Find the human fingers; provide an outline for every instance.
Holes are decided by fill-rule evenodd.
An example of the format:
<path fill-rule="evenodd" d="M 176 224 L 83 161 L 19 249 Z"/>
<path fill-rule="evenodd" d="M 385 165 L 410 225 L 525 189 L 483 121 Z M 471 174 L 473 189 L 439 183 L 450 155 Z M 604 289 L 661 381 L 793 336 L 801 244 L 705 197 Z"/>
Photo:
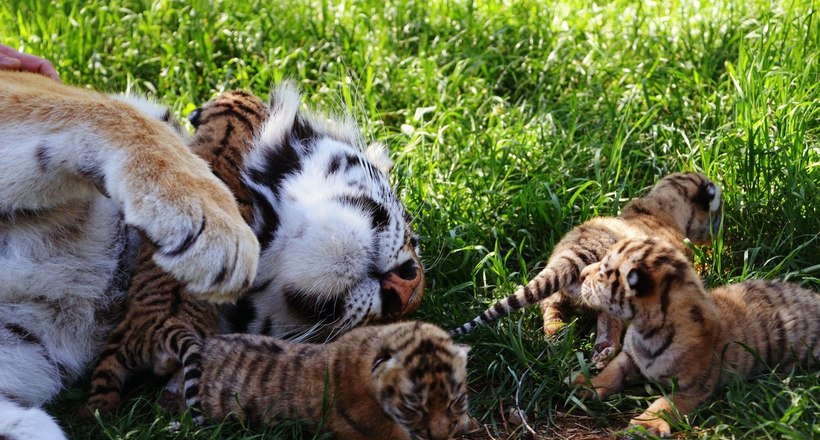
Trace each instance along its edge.
<path fill-rule="evenodd" d="M 32 55 L 21 53 L 7 46 L 0 45 L 0 68 L 8 70 L 16 70 L 27 71 L 40 74 L 48 77 L 60 82 L 59 76 L 52 63 L 42 58 Z"/>
<path fill-rule="evenodd" d="M 20 60 L 4 55 L 0 54 L 0 69 L 5 70 L 20 70 L 21 64 Z"/>

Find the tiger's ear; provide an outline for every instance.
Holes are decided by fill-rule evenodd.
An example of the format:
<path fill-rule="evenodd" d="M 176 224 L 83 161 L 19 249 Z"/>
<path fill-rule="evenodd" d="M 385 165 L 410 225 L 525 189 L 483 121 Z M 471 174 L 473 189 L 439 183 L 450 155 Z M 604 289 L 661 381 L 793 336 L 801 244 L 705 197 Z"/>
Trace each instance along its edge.
<path fill-rule="evenodd" d="M 292 131 L 300 105 L 301 97 L 298 88 L 294 82 L 290 81 L 284 81 L 273 89 L 270 96 L 270 115 L 266 122 L 262 128 L 259 141 L 265 145 L 274 146 L 279 146 L 283 141 Z"/>
<path fill-rule="evenodd" d="M 376 142 L 367 147 L 365 154 L 368 159 L 385 175 L 389 175 L 394 165 L 393 161 L 390 158 L 384 145 L 380 143 Z"/>
<path fill-rule="evenodd" d="M 471 349 L 471 347 L 467 345 L 461 344 L 454 344 L 454 346 L 456 350 L 456 355 L 466 360 L 468 354 Z"/>

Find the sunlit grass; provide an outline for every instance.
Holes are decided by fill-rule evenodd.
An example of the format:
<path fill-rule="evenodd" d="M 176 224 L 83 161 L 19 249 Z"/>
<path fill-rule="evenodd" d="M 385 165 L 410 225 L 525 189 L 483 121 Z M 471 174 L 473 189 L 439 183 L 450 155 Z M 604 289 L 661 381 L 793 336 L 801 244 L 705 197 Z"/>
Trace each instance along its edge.
<path fill-rule="evenodd" d="M 369 137 L 387 142 L 397 163 L 395 181 L 421 235 L 424 261 L 428 268 L 428 294 L 417 317 L 449 327 L 461 324 L 535 274 L 565 231 L 595 215 L 615 215 L 628 199 L 642 194 L 661 176 L 679 170 L 703 170 L 722 185 L 726 196 L 725 234 L 696 258 L 710 287 L 754 277 L 785 277 L 820 291 L 820 23 L 811 2 L 718 1 L 628 2 L 557 1 L 453 2 L 351 0 L 343 2 L 116 1 L 107 5 L 60 2 L 3 0 L 0 4 L 0 42 L 50 58 L 66 82 L 107 91 L 132 89 L 158 97 L 182 116 L 220 91 L 240 87 L 265 95 L 271 84 L 287 76 L 299 81 L 311 106 L 353 113 Z M 598 427 L 617 430 L 651 401 L 642 387 L 604 402 L 579 401 L 563 381 L 588 358 L 591 327 L 585 320 L 570 326 L 558 341 L 545 342 L 535 309 L 511 316 L 464 339 L 474 347 L 470 359 L 471 413 L 501 438 L 524 431 L 506 423 L 510 408 L 521 408 L 536 431 L 546 432 L 565 411 L 589 416 Z M 790 376 L 732 383 L 678 427 L 687 437 L 818 437 L 817 373 L 797 372 Z M 94 422 L 75 421 L 71 407 L 85 396 L 81 385 L 53 406 L 75 438 L 182 438 L 192 435 L 190 424 L 175 436 L 163 429 L 174 417 L 154 406 L 150 391 L 129 402 L 117 417 Z M 258 434 L 234 423 L 201 429 L 196 438 L 255 438 Z M 267 431 L 267 438 L 301 437 L 299 424 Z"/>

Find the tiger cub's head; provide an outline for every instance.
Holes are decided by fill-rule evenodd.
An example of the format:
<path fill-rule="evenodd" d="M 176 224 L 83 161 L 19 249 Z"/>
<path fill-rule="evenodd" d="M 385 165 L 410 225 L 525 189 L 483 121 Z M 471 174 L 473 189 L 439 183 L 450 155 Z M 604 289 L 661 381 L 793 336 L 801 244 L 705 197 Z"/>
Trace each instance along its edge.
<path fill-rule="evenodd" d="M 581 273 L 581 301 L 593 308 L 627 320 L 657 321 L 664 322 L 667 314 L 674 309 L 670 304 L 685 296 L 692 301 L 705 294 L 699 278 L 688 258 L 680 249 L 665 241 L 651 238 L 643 239 L 625 239 L 615 244 L 601 261 L 587 266 Z"/>
<path fill-rule="evenodd" d="M 704 175 L 696 172 L 684 172 L 669 175 L 662 178 L 648 194 L 631 202 L 624 208 L 622 216 L 626 217 L 635 214 L 650 214 L 659 218 L 669 218 L 680 231 L 695 244 L 704 244 L 710 242 L 717 234 L 721 226 L 723 197 L 720 187 Z"/>
<path fill-rule="evenodd" d="M 468 401 L 466 385 L 466 366 L 469 347 L 454 343 L 446 332 L 430 323 L 408 322 L 385 327 L 388 331 L 379 338 L 384 343 L 372 362 L 372 376 L 375 381 L 377 398 L 383 410 L 389 415 L 414 439 L 429 439 L 434 440 L 451 438 L 456 432 L 464 429 L 468 419 Z"/>
<path fill-rule="evenodd" d="M 414 311 L 422 299 L 425 275 L 418 254 L 418 240 L 411 228 L 411 219 L 388 181 L 392 164 L 383 147 L 377 144 L 365 147 L 357 127 L 351 120 L 327 118 L 313 114 L 301 107 L 299 92 L 287 82 L 272 93 L 263 124 L 252 140 L 251 151 L 245 155 L 242 178 L 252 204 L 252 226 L 262 246 L 258 274 L 247 295 L 230 313 L 231 331 L 248 331 L 296 340 L 322 340 L 331 339 L 356 326 L 371 322 L 396 320 Z"/>

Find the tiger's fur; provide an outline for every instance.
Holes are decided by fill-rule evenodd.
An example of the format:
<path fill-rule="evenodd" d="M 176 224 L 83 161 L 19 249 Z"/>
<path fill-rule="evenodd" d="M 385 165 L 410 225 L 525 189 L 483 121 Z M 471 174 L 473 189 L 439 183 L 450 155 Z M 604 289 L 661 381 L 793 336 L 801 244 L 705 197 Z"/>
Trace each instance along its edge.
<path fill-rule="evenodd" d="M 315 422 L 341 439 L 448 439 L 467 422 L 466 362 L 468 348 L 454 343 L 446 332 L 433 325 L 419 322 L 405 322 L 396 324 L 363 327 L 352 330 L 331 343 L 325 345 L 292 343 L 270 337 L 242 334 L 233 334 L 210 337 L 203 344 L 200 389 L 202 407 L 206 414 L 218 420 L 233 415 L 247 421 L 253 426 L 272 425 L 282 419 L 297 419 Z"/>
<path fill-rule="evenodd" d="M 589 381 L 600 399 L 622 390 L 625 381 L 639 374 L 667 385 L 676 384 L 676 388 L 666 397 L 659 398 L 640 416 L 632 420 L 631 424 L 644 426 L 656 434 L 667 436 L 671 434 L 669 423 L 659 416 L 663 413 L 686 415 L 712 395 L 716 388 L 728 380 L 727 370 L 744 377 L 768 371 L 770 367 L 786 369 L 820 359 L 820 295 L 797 285 L 780 281 L 752 280 L 706 291 L 687 257 L 676 247 L 657 239 L 629 239 L 618 242 L 601 262 L 590 265 L 581 273 L 581 300 L 596 309 L 630 321 L 622 351 L 596 376 Z M 586 384 L 586 378 L 580 375 L 575 384 Z"/>
<path fill-rule="evenodd" d="M 615 243 L 624 238 L 657 237 L 675 245 L 687 253 L 683 240 L 687 238 L 697 244 L 708 243 L 720 226 L 722 207 L 721 189 L 700 173 L 689 172 L 672 174 L 661 179 L 648 194 L 627 204 L 619 217 L 594 218 L 571 230 L 556 245 L 544 269 L 526 285 L 521 287 L 513 294 L 499 301 L 471 321 L 451 331 L 453 335 L 466 334 L 478 325 L 489 323 L 511 312 L 544 300 L 543 306 L 545 329 L 549 328 L 560 315 L 559 309 L 562 303 L 568 301 L 576 304 L 579 286 L 578 276 L 585 267 L 600 260 Z M 595 360 L 600 361 L 615 353 L 620 347 L 620 338 L 623 327 L 623 321 L 606 314 L 599 314 L 597 338 L 595 342 Z"/>
<path fill-rule="evenodd" d="M 152 260 L 186 284 L 188 290 L 203 298 L 231 302 L 255 277 L 260 248 L 254 233 L 241 218 L 228 188 L 210 172 L 206 163 L 188 150 L 185 138 L 166 123 L 170 115 L 164 107 L 132 97 L 110 97 L 88 90 L 62 85 L 36 74 L 0 71 L 0 154 L 0 288 L 0 437 L 7 439 L 64 439 L 61 429 L 40 407 L 85 371 L 100 350 L 123 303 L 138 240 L 136 228 L 159 247 Z"/>
<path fill-rule="evenodd" d="M 158 375 L 170 375 L 182 367 L 183 394 L 189 407 L 197 409 L 196 379 L 202 339 L 219 332 L 219 311 L 215 304 L 202 301 L 187 292 L 183 284 L 157 266 L 151 258 L 156 249 L 150 242 L 142 245 L 128 294 L 126 315 L 111 334 L 91 378 L 91 389 L 87 407 L 89 411 L 113 412 L 119 405 L 125 380 L 135 372 L 146 370 Z M 244 91 L 226 92 L 194 112 L 190 119 L 198 128 L 189 148 L 209 163 L 214 174 L 227 184 L 236 197 L 240 212 L 249 224 L 252 219 L 252 208 L 249 195 L 241 179 L 244 155 L 250 151 L 254 139 L 268 115 L 268 109 L 261 100 Z"/>
<path fill-rule="evenodd" d="M 254 142 L 252 151 L 246 155 L 242 178 L 249 192 L 253 210 L 252 226 L 261 243 L 260 270 L 246 296 L 233 307 L 226 307 L 224 327 L 227 331 L 259 333 L 295 340 L 329 340 L 354 327 L 370 322 L 395 320 L 414 311 L 422 300 L 424 273 L 418 254 L 418 241 L 410 226 L 410 218 L 390 184 L 388 176 L 393 164 L 380 144 L 373 144 L 365 149 L 358 130 L 351 120 L 320 118 L 299 107 L 300 96 L 292 85 L 284 84 L 273 93 L 270 106 L 271 114 Z"/>
<path fill-rule="evenodd" d="M 354 148 L 351 129 L 298 112 L 298 96 L 288 83 L 274 92 L 270 107 L 245 92 L 228 92 L 189 115 L 197 130 L 191 148 L 211 164 L 213 172 L 235 192 L 240 211 L 258 234 L 263 247 L 258 276 L 246 297 L 236 306 L 227 306 L 220 310 L 187 294 L 183 287 L 145 257 L 152 249 L 143 250 L 129 295 L 127 315 L 109 339 L 109 343 L 93 376 L 88 409 L 109 412 L 117 408 L 124 380 L 129 372 L 146 369 L 162 376 L 182 367 L 182 377 L 174 376 L 167 390 L 177 393 L 176 380 L 181 380 L 187 405 L 196 408 L 196 375 L 201 339 L 217 333 L 232 331 L 287 335 L 293 338 L 323 337 L 330 338 L 370 320 L 392 320 L 412 311 L 421 299 L 423 273 L 403 209 L 388 186 L 385 171 L 375 168 L 390 165 L 382 150 L 363 151 Z M 390 310 L 384 305 L 376 307 L 380 299 L 394 299 Z M 340 274 L 339 264 L 354 270 Z M 295 265 L 286 258 L 303 259 Z M 325 262 L 329 267 L 312 268 Z M 334 319 L 334 312 L 345 319 Z M 252 318 L 262 325 L 253 326 Z"/>

